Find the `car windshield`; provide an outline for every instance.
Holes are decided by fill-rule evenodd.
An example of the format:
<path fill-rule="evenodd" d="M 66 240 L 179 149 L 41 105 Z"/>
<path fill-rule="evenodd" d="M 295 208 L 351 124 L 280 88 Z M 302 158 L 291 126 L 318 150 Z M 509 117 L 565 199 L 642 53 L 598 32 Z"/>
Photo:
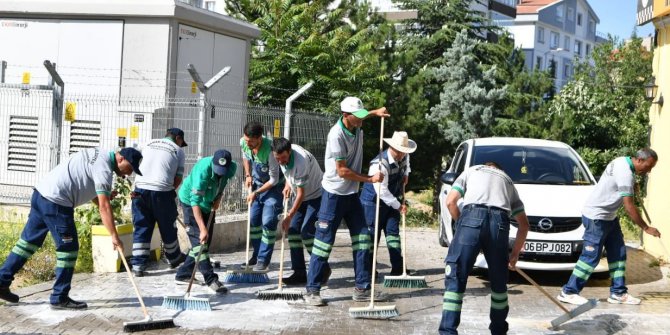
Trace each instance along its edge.
<path fill-rule="evenodd" d="M 487 162 L 496 162 L 508 174 L 516 184 L 545 184 L 568 185 L 590 185 L 594 183 L 589 176 L 585 168 L 573 151 L 566 148 L 512 146 L 497 145 L 493 146 L 474 146 L 472 165 L 483 164 Z"/>

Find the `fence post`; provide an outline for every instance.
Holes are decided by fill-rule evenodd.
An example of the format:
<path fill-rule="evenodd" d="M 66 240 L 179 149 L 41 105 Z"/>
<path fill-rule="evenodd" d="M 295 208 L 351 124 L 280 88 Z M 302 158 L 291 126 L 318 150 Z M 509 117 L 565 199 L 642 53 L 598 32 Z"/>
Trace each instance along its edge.
<path fill-rule="evenodd" d="M 0 84 L 3 83 L 5 83 L 5 74 L 7 66 L 7 62 L 3 60 L 3 61 L 0 62 Z"/>
<path fill-rule="evenodd" d="M 299 89 L 286 100 L 285 107 L 284 133 L 283 137 L 290 140 L 290 127 L 292 112 L 292 102 L 302 95 L 308 90 L 309 90 L 314 83 L 313 81 L 309 81 L 308 83 L 303 86 Z"/>
<path fill-rule="evenodd" d="M 230 71 L 231 67 L 227 66 L 222 69 L 208 81 L 204 83 L 192 63 L 187 65 L 187 70 L 200 91 L 199 102 L 198 134 L 198 157 L 197 155 L 198 160 L 203 157 L 204 149 L 204 143 L 205 139 L 204 135 L 205 131 L 205 112 L 208 100 L 207 97 L 208 90 L 214 85 Z"/>
<path fill-rule="evenodd" d="M 45 60 L 43 64 L 50 76 L 49 80 L 49 84 L 52 88 L 53 92 L 52 97 L 52 124 L 51 159 L 51 164 L 50 168 L 52 168 L 59 164 L 61 156 L 62 145 L 61 140 L 62 136 L 63 116 L 64 84 L 62 79 L 56 69 L 56 64 L 52 63 L 48 60 Z"/>

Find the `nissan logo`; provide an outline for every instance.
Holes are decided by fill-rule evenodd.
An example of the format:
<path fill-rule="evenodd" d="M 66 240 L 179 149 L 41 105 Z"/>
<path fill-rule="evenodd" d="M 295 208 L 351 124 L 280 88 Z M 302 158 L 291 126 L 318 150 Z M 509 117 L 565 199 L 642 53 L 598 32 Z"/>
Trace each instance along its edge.
<path fill-rule="evenodd" d="M 548 218 L 543 218 L 538 222 L 538 226 L 541 230 L 546 231 L 550 230 L 553 226 L 553 222 Z"/>

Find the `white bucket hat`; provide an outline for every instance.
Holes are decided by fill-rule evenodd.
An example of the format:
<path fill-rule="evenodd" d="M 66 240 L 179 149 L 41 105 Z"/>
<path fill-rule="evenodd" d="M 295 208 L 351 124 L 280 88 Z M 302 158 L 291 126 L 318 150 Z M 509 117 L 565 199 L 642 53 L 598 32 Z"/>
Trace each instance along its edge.
<path fill-rule="evenodd" d="M 409 139 L 407 133 L 404 131 L 396 131 L 391 138 L 384 138 L 384 141 L 388 144 L 393 148 L 401 152 L 406 153 L 412 153 L 417 150 L 417 145 L 415 141 Z"/>

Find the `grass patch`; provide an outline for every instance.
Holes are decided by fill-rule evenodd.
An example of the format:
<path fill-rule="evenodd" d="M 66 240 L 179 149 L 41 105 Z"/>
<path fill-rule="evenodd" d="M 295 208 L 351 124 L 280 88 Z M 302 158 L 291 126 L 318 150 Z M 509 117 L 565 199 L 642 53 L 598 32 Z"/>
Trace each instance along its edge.
<path fill-rule="evenodd" d="M 426 211 L 409 207 L 406 216 L 406 223 L 407 227 L 433 228 L 438 228 L 438 223 L 437 216 L 432 214 L 431 212 L 426 212 Z"/>
<path fill-rule="evenodd" d="M 16 287 L 28 286 L 46 281 L 54 280 L 55 276 L 56 253 L 54 241 L 48 233 L 41 248 L 29 259 L 21 270 L 16 274 L 14 283 Z M 91 232 L 90 225 L 82 224 L 77 223 L 77 228 L 80 248 L 75 269 L 75 273 L 92 272 L 93 268 L 91 242 Z M 0 259 L 5 260 L 18 240 L 25 224 L 23 223 L 0 222 Z"/>

